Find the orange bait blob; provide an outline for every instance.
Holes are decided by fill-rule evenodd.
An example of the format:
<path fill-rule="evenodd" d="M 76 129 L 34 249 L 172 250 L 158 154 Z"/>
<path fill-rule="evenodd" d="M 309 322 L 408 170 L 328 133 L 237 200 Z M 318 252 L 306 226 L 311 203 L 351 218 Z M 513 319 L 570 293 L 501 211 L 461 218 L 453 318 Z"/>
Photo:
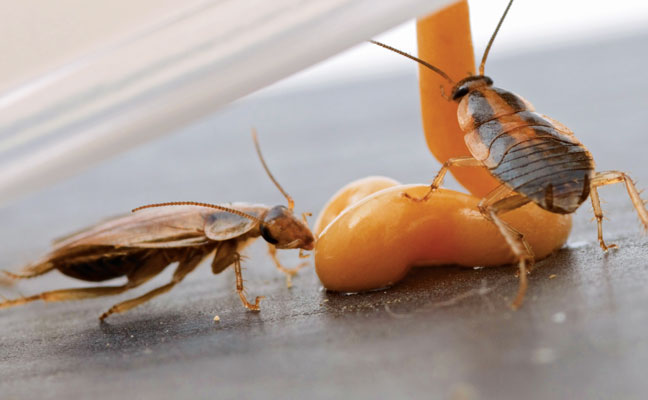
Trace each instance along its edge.
<path fill-rule="evenodd" d="M 492 266 L 514 263 L 515 258 L 495 226 L 483 217 L 477 207 L 480 198 L 447 189 L 439 189 L 428 202 L 414 203 L 401 195 L 422 196 L 429 190 L 429 185 L 399 185 L 389 178 L 371 177 L 349 183 L 333 197 L 321 212 L 318 222 L 326 218 L 335 217 L 321 233 L 315 245 L 315 266 L 319 279 L 326 288 L 333 291 L 354 292 L 378 289 L 392 285 L 401 280 L 412 267 L 437 265 Z M 502 216 L 504 220 L 517 227 L 526 237 L 538 259 L 548 256 L 566 242 L 571 228 L 571 217 L 544 211 L 532 203 Z M 539 221 L 552 229 L 551 235 L 538 228 Z M 370 193 L 373 189 L 390 182 L 393 186 Z M 366 197 L 354 203 L 356 193 L 367 193 Z M 345 207 L 343 211 L 336 217 L 336 211 Z"/>
<path fill-rule="evenodd" d="M 322 232 L 345 208 L 356 203 L 369 195 L 386 188 L 399 185 L 399 182 L 391 178 L 380 176 L 370 176 L 352 182 L 340 189 L 329 201 L 324 207 L 317 219 L 313 229 L 314 237 L 318 237 Z"/>

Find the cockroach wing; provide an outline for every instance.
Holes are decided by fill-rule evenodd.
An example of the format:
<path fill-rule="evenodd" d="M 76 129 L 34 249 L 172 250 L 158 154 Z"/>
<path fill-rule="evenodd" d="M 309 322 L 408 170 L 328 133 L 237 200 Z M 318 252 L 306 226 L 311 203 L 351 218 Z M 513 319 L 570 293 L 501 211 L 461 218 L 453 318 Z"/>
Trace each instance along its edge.
<path fill-rule="evenodd" d="M 258 226 L 258 221 L 252 220 L 232 213 L 221 211 L 223 212 L 215 212 L 208 216 L 206 219 L 204 228 L 205 236 L 214 241 L 223 241 L 239 237 L 245 234 L 257 226 Z M 256 213 L 249 213 L 256 217 Z"/>
<path fill-rule="evenodd" d="M 166 247 L 180 247 L 188 245 L 188 241 L 197 245 L 200 239 L 205 239 L 203 228 L 207 219 L 212 212 L 198 207 L 160 207 L 145 210 L 108 220 L 58 240 L 55 244 L 54 252 L 67 251 L 73 248 L 84 248 L 96 246 L 131 247 L 151 247 L 145 244 L 157 244 L 166 243 Z M 177 246 L 169 245 L 173 242 L 177 242 Z"/>
<path fill-rule="evenodd" d="M 540 116 L 550 122 L 556 130 L 560 131 L 559 132 L 572 138 L 574 137 L 574 133 L 566 126 L 560 122 L 546 115 L 542 114 L 540 114 Z"/>

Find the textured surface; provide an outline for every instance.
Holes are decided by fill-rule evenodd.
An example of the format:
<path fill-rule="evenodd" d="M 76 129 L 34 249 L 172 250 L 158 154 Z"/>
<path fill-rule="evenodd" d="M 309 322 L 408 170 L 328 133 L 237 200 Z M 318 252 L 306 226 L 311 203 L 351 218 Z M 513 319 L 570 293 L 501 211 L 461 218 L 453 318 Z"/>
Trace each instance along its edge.
<path fill-rule="evenodd" d="M 190 398 L 267 398 L 282 395 L 289 398 L 376 397 L 489 398 L 642 398 L 648 388 L 644 375 L 648 362 L 648 296 L 647 239 L 641 235 L 636 217 L 622 186 L 601 190 L 610 221 L 605 221 L 606 237 L 622 249 L 604 256 L 595 241 L 596 234 L 588 203 L 577 212 L 570 247 L 541 263 L 530 279 L 529 299 L 521 311 L 511 313 L 506 304 L 518 285 L 512 267 L 473 270 L 444 267 L 417 270 L 391 290 L 350 296 L 323 292 L 311 268 L 298 276 L 289 291 L 258 243 L 250 249 L 245 274 L 249 295 L 266 295 L 260 314 L 245 312 L 235 294 L 231 270 L 213 278 L 205 264 L 172 292 L 101 325 L 96 318 L 111 305 L 134 294 L 60 305 L 39 303 L 0 311 L 0 388 L 3 398 Z M 135 150 L 82 175 L 0 211 L 0 241 L 4 267 L 16 267 L 41 255 L 50 239 L 144 203 L 172 200 L 282 202 L 257 162 L 248 132 L 252 123 L 259 129 L 263 150 L 274 173 L 297 202 L 297 211 L 318 211 L 332 193 L 350 180 L 371 174 L 385 174 L 405 182 L 428 181 L 440 165 L 428 155 L 420 129 L 416 78 L 414 74 L 381 81 L 369 81 L 274 97 L 248 99 L 172 137 Z M 647 188 L 645 111 L 648 82 L 642 78 L 648 34 L 620 41 L 493 60 L 486 68 L 497 84 L 525 96 L 542 112 L 568 125 L 591 150 L 600 168 L 625 170 Z M 0 291 L 5 296 L 84 284 L 53 274 Z M 137 293 L 169 280 L 169 271 Z M 286 262 L 296 262 L 292 253 L 284 252 Z"/>

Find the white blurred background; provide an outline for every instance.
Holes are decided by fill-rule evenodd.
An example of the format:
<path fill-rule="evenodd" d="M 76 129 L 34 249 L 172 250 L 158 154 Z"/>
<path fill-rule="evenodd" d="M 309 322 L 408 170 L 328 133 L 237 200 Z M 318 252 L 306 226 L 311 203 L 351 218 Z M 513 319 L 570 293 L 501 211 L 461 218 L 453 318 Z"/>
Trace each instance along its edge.
<path fill-rule="evenodd" d="M 497 58 L 511 53 L 533 51 L 548 47 L 553 48 L 626 36 L 634 32 L 648 29 L 648 0 L 617 0 L 613 2 L 598 0 L 545 0 L 539 1 L 517 0 L 513 5 L 490 53 L 490 58 Z M 260 95 L 273 94 L 287 90 L 297 90 L 304 87 L 323 85 L 350 80 L 374 77 L 415 68 L 414 64 L 369 44 L 360 44 L 351 49 L 284 80 L 260 92 Z M 469 0 L 471 22 L 476 58 L 480 60 L 483 50 L 509 0 Z M 380 35 L 376 39 L 416 55 L 416 41 L 415 22 L 411 21 Z"/>

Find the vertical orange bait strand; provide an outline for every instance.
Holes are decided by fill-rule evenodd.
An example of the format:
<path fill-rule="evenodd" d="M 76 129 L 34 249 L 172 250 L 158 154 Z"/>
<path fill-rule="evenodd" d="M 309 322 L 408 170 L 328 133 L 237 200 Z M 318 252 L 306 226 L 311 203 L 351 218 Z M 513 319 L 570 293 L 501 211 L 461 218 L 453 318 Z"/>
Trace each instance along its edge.
<path fill-rule="evenodd" d="M 418 57 L 440 68 L 457 81 L 475 72 L 475 66 L 467 1 L 463 0 L 417 22 Z M 442 86 L 446 96 L 450 96 L 452 87 L 443 78 L 423 66 L 419 66 L 419 82 L 423 127 L 428 147 L 434 156 L 443 163 L 452 157 L 471 156 L 464 142 L 464 134 L 459 127 L 457 120 L 457 103 L 445 99 L 441 94 Z M 483 197 L 500 184 L 485 169 L 475 168 L 459 167 L 450 169 L 454 177 L 475 196 Z"/>

